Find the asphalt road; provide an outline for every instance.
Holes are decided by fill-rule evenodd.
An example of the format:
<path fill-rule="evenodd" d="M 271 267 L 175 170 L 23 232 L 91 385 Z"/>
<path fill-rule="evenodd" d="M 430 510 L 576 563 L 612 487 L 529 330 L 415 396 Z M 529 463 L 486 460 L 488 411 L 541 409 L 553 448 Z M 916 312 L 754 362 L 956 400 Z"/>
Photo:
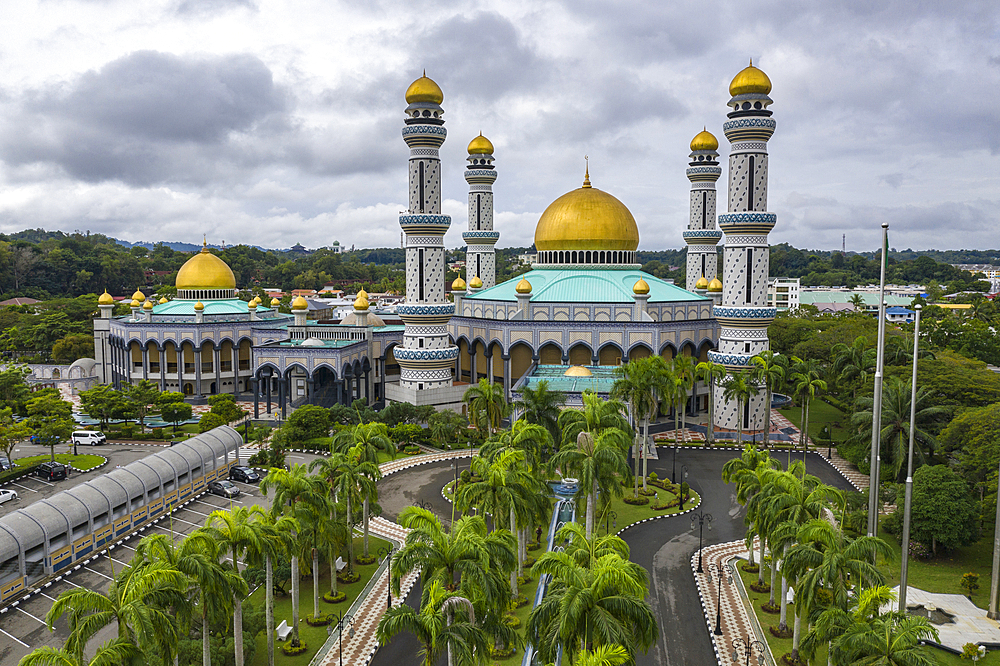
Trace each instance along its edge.
<path fill-rule="evenodd" d="M 650 585 L 649 601 L 659 624 L 659 639 L 646 655 L 637 655 L 636 666 L 697 665 L 714 663 L 714 653 L 690 565 L 691 556 L 698 550 L 698 532 L 691 530 L 690 515 L 652 521 L 629 529 L 621 535 L 631 548 L 631 559 L 649 571 Z M 735 451 L 680 450 L 677 459 L 678 475 L 683 464 L 689 467 L 688 483 L 702 496 L 701 510 L 713 515 L 712 531 L 705 530 L 704 546 L 741 538 L 745 533 L 742 512 L 732 488 L 721 482 L 722 468 L 726 461 L 738 455 Z M 380 483 L 380 502 L 387 518 L 393 518 L 405 507 L 420 501 L 428 502 L 432 510 L 445 520 L 450 519 L 451 505 L 440 494 L 441 487 L 455 476 L 453 464 L 445 462 L 422 466 L 394 474 Z M 420 662 L 417 652 L 421 646 L 411 634 L 401 634 L 375 654 L 370 666 L 417 666 Z M 817 454 L 810 454 L 807 460 L 807 471 L 827 483 L 843 489 L 852 489 L 849 483 Z M 660 448 L 658 460 L 649 460 L 649 468 L 663 478 L 671 476 L 672 449 Z M 418 594 L 416 587 L 407 598 L 407 604 L 417 608 Z M 793 459 L 802 459 L 802 454 L 793 455 Z"/>

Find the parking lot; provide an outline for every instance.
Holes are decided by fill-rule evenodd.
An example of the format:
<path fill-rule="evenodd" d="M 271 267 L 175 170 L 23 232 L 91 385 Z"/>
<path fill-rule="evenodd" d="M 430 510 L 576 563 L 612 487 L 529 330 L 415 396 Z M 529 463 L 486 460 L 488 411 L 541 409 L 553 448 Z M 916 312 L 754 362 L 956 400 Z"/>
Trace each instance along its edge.
<path fill-rule="evenodd" d="M 63 592 L 78 587 L 82 587 L 103 592 L 107 590 L 115 574 L 128 564 L 140 539 L 150 533 L 172 534 L 175 541 L 203 525 L 213 511 L 234 506 L 267 505 L 268 500 L 255 485 L 234 482 L 242 492 L 238 498 L 230 500 L 206 493 L 197 497 L 154 524 L 148 525 L 144 531 L 136 533 L 86 565 L 75 566 L 59 580 L 51 582 L 38 593 L 6 607 L 0 614 L 0 664 L 17 664 L 22 657 L 38 647 L 47 646 L 62 647 L 69 632 L 65 618 L 59 621 L 51 633 L 45 625 L 45 617 L 54 601 Z M 100 470 L 83 474 L 74 472 L 69 479 L 52 483 L 29 477 L 18 481 L 19 486 L 8 486 L 18 491 L 21 500 L 0 505 L 0 515 L 86 481 L 121 465 L 154 453 L 159 448 L 147 446 L 109 445 L 85 448 L 87 453 L 94 452 L 108 457 L 111 463 Z M 98 634 L 90 644 L 89 652 L 117 635 L 117 627 L 111 626 Z M 288 454 L 288 464 L 307 463 L 317 457 L 309 454 Z M 243 449 L 241 458 L 244 462 L 254 451 Z M 35 454 L 33 446 L 28 452 L 15 453 L 15 456 Z"/>

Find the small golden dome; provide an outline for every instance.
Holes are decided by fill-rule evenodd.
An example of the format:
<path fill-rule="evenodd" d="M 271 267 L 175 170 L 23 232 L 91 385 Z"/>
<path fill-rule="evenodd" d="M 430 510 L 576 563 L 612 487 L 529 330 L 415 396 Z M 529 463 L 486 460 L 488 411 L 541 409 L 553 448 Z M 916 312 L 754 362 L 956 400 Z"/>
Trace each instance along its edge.
<path fill-rule="evenodd" d="M 451 286 L 452 291 L 466 291 L 467 285 L 465 281 L 460 276 L 454 280 Z"/>
<path fill-rule="evenodd" d="M 272 308 L 276 308 L 280 306 L 280 301 L 279 299 L 275 297 L 270 302 L 270 304 Z M 260 302 L 259 296 L 256 301 Z"/>
<path fill-rule="evenodd" d="M 638 295 L 648 294 L 650 290 L 648 283 L 641 277 L 633 286 L 633 292 Z"/>
<path fill-rule="evenodd" d="M 468 154 L 483 154 L 492 155 L 494 151 L 494 146 L 489 140 L 480 133 L 480 135 L 474 138 L 470 143 L 468 147 Z"/>
<path fill-rule="evenodd" d="M 469 287 L 474 289 L 478 289 L 483 287 L 483 282 L 478 276 L 474 276 L 469 283 Z"/>
<path fill-rule="evenodd" d="M 716 151 L 719 146 L 718 140 L 712 133 L 708 132 L 706 127 L 691 140 L 690 147 L 691 151 L 700 151 L 704 150 L 711 151 Z"/>
<path fill-rule="evenodd" d="M 715 278 L 709 283 L 707 288 L 709 292 L 716 293 L 723 291 L 723 283 L 717 278 Z"/>
<path fill-rule="evenodd" d="M 634 218 L 626 206 L 615 197 L 591 186 L 588 178 L 582 187 L 562 195 L 546 208 L 537 224 L 534 237 L 536 249 L 540 251 L 561 250 L 613 250 L 636 251 L 639 241 L 638 229 Z"/>
<path fill-rule="evenodd" d="M 189 259 L 178 271 L 175 282 L 177 289 L 236 289 L 235 277 L 230 267 L 220 258 L 208 251 L 207 246 L 203 246 L 202 250 Z"/>
<path fill-rule="evenodd" d="M 367 299 L 369 295 L 367 291 L 364 288 L 360 289 L 357 295 L 357 297 L 363 297 Z"/>
<path fill-rule="evenodd" d="M 143 309 L 146 311 L 152 311 L 154 307 L 152 302 L 148 300 L 143 304 Z"/>
<path fill-rule="evenodd" d="M 262 300 L 260 296 L 255 296 L 252 300 L 258 306 L 262 304 Z"/>
<path fill-rule="evenodd" d="M 753 66 L 751 58 L 749 66 L 736 75 L 732 81 L 729 89 L 731 96 L 735 96 L 749 93 L 768 94 L 771 90 L 771 83 L 767 75 L 761 70 Z"/>
<path fill-rule="evenodd" d="M 205 308 L 204 304 L 200 301 L 198 301 L 194 306 L 194 308 L 196 312 L 200 312 L 204 310 Z"/>
<path fill-rule="evenodd" d="M 130 303 L 130 307 L 133 308 L 137 308 L 141 307 L 141 306 L 140 302 L 135 299 L 131 299 L 133 300 Z"/>
<path fill-rule="evenodd" d="M 114 301 L 113 297 L 105 290 L 103 294 L 99 297 L 98 301 L 99 305 L 113 305 Z"/>
<path fill-rule="evenodd" d="M 302 311 L 308 309 L 308 303 L 304 297 L 299 296 L 292 300 L 291 309 L 294 311 Z"/>
<path fill-rule="evenodd" d="M 516 292 L 520 294 L 529 294 L 532 290 L 532 286 L 526 278 L 522 277 L 515 287 Z"/>
<path fill-rule="evenodd" d="M 564 372 L 564 376 L 573 377 L 591 377 L 592 373 L 587 367 L 583 366 L 574 366 L 576 365 L 570 367 Z"/>
<path fill-rule="evenodd" d="M 143 303 L 146 299 L 145 295 L 141 291 L 137 290 L 132 296 L 132 299 L 139 302 L 139 303 Z"/>
<path fill-rule="evenodd" d="M 369 309 L 369 301 L 363 296 L 359 295 L 355 301 L 354 300 L 354 310 L 365 311 Z"/>
<path fill-rule="evenodd" d="M 420 102 L 437 104 L 439 105 L 443 102 L 444 96 L 440 87 L 431 79 L 426 76 L 426 71 L 424 75 L 414 81 L 408 88 L 405 95 L 406 102 L 409 104 Z"/>
<path fill-rule="evenodd" d="M 708 288 L 709 284 L 708 280 L 703 276 L 696 281 L 695 289 L 703 290 Z"/>
<path fill-rule="evenodd" d="M 168 299 L 165 297 L 161 297 L 158 302 L 160 304 L 164 304 L 168 302 Z"/>
<path fill-rule="evenodd" d="M 258 306 L 256 299 L 251 299 L 248 303 L 248 308 L 251 309 L 255 310 Z"/>

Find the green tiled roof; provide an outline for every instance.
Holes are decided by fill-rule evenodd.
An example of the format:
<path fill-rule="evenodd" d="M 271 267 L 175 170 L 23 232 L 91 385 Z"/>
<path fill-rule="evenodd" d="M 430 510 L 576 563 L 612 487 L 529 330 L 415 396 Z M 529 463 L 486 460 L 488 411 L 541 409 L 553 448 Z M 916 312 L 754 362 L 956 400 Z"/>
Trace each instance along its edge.
<path fill-rule="evenodd" d="M 248 303 L 239 299 L 209 299 L 200 301 L 205 306 L 203 313 L 207 315 L 248 314 Z M 153 313 L 157 315 L 180 316 L 191 316 L 195 314 L 194 306 L 199 301 L 188 299 L 175 299 L 163 304 L 154 304 Z M 257 312 L 271 312 L 270 308 L 258 305 Z"/>
<path fill-rule="evenodd" d="M 592 377 L 567 377 L 564 373 L 572 366 L 558 365 L 538 365 L 526 381 L 526 385 L 536 389 L 538 383 L 544 380 L 548 382 L 548 390 L 566 393 L 580 393 L 589 390 L 599 393 L 609 393 L 617 377 L 615 373 L 617 366 L 586 366 L 592 373 Z"/>
<path fill-rule="evenodd" d="M 800 305 L 812 305 L 824 303 L 843 304 L 849 304 L 854 294 L 859 294 L 867 307 L 878 307 L 879 299 L 879 294 L 875 292 L 829 291 L 808 291 L 802 290 L 799 295 Z M 909 297 L 896 296 L 887 294 L 885 299 L 889 306 L 899 305 L 904 306 L 909 306 L 913 299 Z"/>
<path fill-rule="evenodd" d="M 537 303 L 569 303 L 578 302 L 601 303 L 634 303 L 633 286 L 641 278 L 649 284 L 649 303 L 710 300 L 639 270 L 629 269 L 549 269 L 539 268 L 488 289 L 482 290 L 466 298 L 477 300 L 516 302 L 516 286 L 523 276 L 532 286 L 531 301 Z"/>

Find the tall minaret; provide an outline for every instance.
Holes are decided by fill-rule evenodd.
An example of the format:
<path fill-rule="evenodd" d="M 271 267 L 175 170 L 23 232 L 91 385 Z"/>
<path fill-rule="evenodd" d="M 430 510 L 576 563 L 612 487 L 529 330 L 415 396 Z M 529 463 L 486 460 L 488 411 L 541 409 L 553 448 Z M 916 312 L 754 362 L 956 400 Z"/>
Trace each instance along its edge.
<path fill-rule="evenodd" d="M 719 141 L 706 129 L 695 136 L 690 145 L 690 163 L 685 173 L 691 182 L 690 201 L 690 219 L 688 229 L 682 235 L 688 245 L 687 252 L 686 289 L 692 292 L 703 278 L 702 289 L 717 276 L 717 245 L 723 234 L 716 227 L 716 205 L 717 199 L 716 182 L 723 172 L 717 161 Z"/>
<path fill-rule="evenodd" d="M 482 288 L 489 288 L 496 285 L 495 245 L 499 237 L 499 232 L 493 231 L 493 198 L 492 185 L 496 178 L 492 143 L 481 134 L 470 142 L 468 149 L 468 158 L 469 166 L 464 175 L 470 187 L 469 194 L 469 230 L 461 235 L 467 246 L 466 261 L 466 276 L 469 282 L 475 277 L 479 277 L 482 282 Z"/>
<path fill-rule="evenodd" d="M 775 315 L 775 309 L 767 307 L 767 289 L 769 270 L 769 249 L 768 234 L 776 222 L 776 215 L 767 212 L 768 142 L 776 126 L 768 107 L 773 102 L 768 96 L 772 86 L 765 73 L 753 66 L 748 66 L 732 80 L 729 120 L 724 125 L 724 132 L 731 145 L 729 163 L 728 214 L 718 216 L 719 226 L 725 234 L 722 305 L 714 308 L 714 315 L 720 325 L 719 351 L 710 353 L 710 359 L 725 365 L 731 373 L 748 367 L 752 356 L 768 349 L 767 327 Z M 762 389 L 745 407 L 740 415 L 737 401 L 723 401 L 722 391 L 716 391 L 717 424 L 724 429 L 736 430 L 741 418 L 743 432 L 757 432 L 766 428 L 769 421 L 769 405 L 765 405 L 765 393 Z"/>
<path fill-rule="evenodd" d="M 405 237 L 406 275 L 406 301 L 396 309 L 405 325 L 402 347 L 395 347 L 394 355 L 400 366 L 400 388 L 414 390 L 434 389 L 452 385 L 452 372 L 459 349 L 450 344 L 446 325 L 454 313 L 454 305 L 445 299 L 445 251 L 443 239 L 451 223 L 451 216 L 441 215 L 441 168 L 439 150 L 446 138 L 442 109 L 443 93 L 436 83 L 424 75 L 412 83 L 406 93 L 407 108 L 402 137 L 410 149 L 409 166 L 409 210 L 399 218 Z"/>

